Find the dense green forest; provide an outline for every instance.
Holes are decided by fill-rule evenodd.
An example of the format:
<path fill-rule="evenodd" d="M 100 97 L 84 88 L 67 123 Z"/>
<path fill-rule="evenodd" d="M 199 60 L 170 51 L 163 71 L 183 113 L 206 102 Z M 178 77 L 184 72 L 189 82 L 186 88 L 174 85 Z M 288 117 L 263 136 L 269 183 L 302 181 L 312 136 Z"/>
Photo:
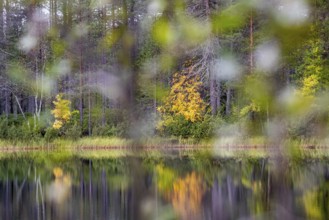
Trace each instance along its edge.
<path fill-rule="evenodd" d="M 157 136 L 202 139 L 226 136 L 248 137 L 263 136 L 275 142 L 287 138 L 327 138 L 329 116 L 329 97 L 327 92 L 329 84 L 329 3 L 325 0 L 290 0 L 284 1 L 258 0 L 96 0 L 0 0 L 0 114 L 0 139 L 31 141 L 39 139 L 50 141 L 58 137 L 75 139 L 84 136 L 106 136 L 135 138 Z"/>

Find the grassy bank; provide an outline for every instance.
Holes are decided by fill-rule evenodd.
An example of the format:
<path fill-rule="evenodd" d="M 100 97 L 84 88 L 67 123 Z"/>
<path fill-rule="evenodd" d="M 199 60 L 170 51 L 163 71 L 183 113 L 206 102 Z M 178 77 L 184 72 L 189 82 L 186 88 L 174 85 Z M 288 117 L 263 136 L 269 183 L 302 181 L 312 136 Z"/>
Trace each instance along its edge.
<path fill-rule="evenodd" d="M 202 141 L 193 139 L 171 138 L 151 137 L 153 138 L 144 138 L 137 140 L 128 139 L 115 137 L 85 137 L 72 140 L 74 139 L 68 139 L 58 138 L 50 142 L 48 142 L 43 139 L 28 141 L 23 141 L 17 140 L 13 141 L 9 140 L 0 140 L 0 148 L 13 147 L 29 147 L 52 148 L 78 148 L 82 147 L 89 148 L 87 147 L 94 148 L 111 148 L 111 147 L 115 148 L 135 146 L 144 147 L 152 147 L 175 146 L 196 146 L 194 147 L 203 146 L 208 146 L 212 145 L 212 141 Z"/>
<path fill-rule="evenodd" d="M 49 143 L 43 140 L 37 141 L 32 141 L 28 143 L 17 141 L 13 142 L 0 140 L 0 150 L 2 154 L 45 151 L 67 155 L 89 158 L 95 158 L 118 157 L 141 154 L 144 156 L 177 156 L 192 155 L 196 152 L 205 152 L 213 157 L 232 158 L 262 158 L 273 157 L 304 158 L 329 158 L 329 140 L 323 140 L 312 139 L 304 140 L 290 140 L 282 141 L 279 146 L 270 142 L 263 137 L 259 137 L 240 139 L 225 138 L 200 141 L 190 139 L 168 138 L 162 138 L 158 137 L 141 139 L 137 142 L 129 139 L 117 138 L 83 137 L 76 140 L 64 139 L 56 139 Z M 142 149 L 144 151 L 134 151 Z"/>

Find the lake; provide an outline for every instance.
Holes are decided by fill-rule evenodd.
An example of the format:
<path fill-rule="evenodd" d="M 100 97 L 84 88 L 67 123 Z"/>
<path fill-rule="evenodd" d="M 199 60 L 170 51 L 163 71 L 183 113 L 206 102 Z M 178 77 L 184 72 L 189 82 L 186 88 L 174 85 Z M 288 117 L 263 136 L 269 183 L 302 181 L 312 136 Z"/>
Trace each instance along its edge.
<path fill-rule="evenodd" d="M 329 168 L 327 159 L 309 159 L 297 160 L 282 158 L 277 159 L 261 158 L 215 158 L 205 153 L 194 153 L 188 156 L 151 156 L 135 157 L 129 156 L 101 158 L 91 158 L 53 153 L 33 154 L 26 153 L 3 156 L 0 162 L 0 219 L 56 219 L 60 220 L 93 219 L 247 219 L 329 219 Z"/>

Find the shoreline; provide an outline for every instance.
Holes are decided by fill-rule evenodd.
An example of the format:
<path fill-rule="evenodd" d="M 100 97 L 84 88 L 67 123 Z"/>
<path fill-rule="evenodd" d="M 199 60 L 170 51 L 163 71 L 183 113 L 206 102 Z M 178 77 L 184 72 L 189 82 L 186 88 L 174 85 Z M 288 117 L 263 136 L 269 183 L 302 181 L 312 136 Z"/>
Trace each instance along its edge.
<path fill-rule="evenodd" d="M 290 160 L 317 159 L 329 159 L 329 147 L 325 146 L 312 146 L 304 145 L 304 146 L 281 148 L 257 145 L 249 146 L 245 145 L 213 147 L 209 146 L 184 145 L 164 145 L 160 147 L 158 146 L 131 147 L 125 146 L 89 146 L 67 147 L 50 146 L 46 147 L 0 147 L 0 159 L 14 156 L 26 156 L 37 157 L 40 155 L 46 156 L 73 157 L 92 159 L 120 158 L 123 157 L 152 157 L 156 158 L 167 157 L 176 157 L 180 158 L 189 157 L 194 157 L 220 159 L 286 159 Z"/>

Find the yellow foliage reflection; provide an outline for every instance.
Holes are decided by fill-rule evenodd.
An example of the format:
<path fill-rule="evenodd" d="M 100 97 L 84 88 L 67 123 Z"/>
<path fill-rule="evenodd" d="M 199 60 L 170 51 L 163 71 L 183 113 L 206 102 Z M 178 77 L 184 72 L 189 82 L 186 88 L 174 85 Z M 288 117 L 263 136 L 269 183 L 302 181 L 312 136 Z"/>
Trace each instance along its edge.
<path fill-rule="evenodd" d="M 188 174 L 184 177 L 178 178 L 177 173 L 172 169 L 159 165 L 156 167 L 157 179 L 157 187 L 166 200 L 169 200 L 172 204 L 174 210 L 177 214 L 180 219 L 201 219 L 200 213 L 201 209 L 202 199 L 206 189 L 201 176 L 194 172 Z"/>
<path fill-rule="evenodd" d="M 307 215 L 310 219 L 321 219 L 321 211 L 319 206 L 318 205 L 316 200 L 317 196 L 316 192 L 309 191 L 305 193 L 302 198 L 303 204 L 304 202 L 305 211 Z"/>
<path fill-rule="evenodd" d="M 171 192 L 172 187 L 174 182 L 177 177 L 175 173 L 172 169 L 159 165 L 156 166 L 157 178 L 157 187 L 160 192 L 162 192 L 166 199 L 170 198 Z"/>
<path fill-rule="evenodd" d="M 183 179 L 181 178 L 174 182 L 173 187 L 173 191 L 171 195 L 171 201 L 174 209 L 181 219 L 200 219 L 200 208 L 203 196 L 205 189 L 201 177 L 194 172 L 188 175 Z"/>
<path fill-rule="evenodd" d="M 53 173 L 56 179 L 61 178 L 63 175 L 63 170 L 61 168 L 57 167 L 56 166 L 53 170 Z"/>
<path fill-rule="evenodd" d="M 70 192 L 71 186 L 71 178 L 69 174 L 64 174 L 63 170 L 59 167 L 55 167 L 53 170 L 53 174 L 55 178 L 52 182 L 47 188 L 47 199 L 58 204 L 60 204 L 65 201 L 68 197 Z"/>

